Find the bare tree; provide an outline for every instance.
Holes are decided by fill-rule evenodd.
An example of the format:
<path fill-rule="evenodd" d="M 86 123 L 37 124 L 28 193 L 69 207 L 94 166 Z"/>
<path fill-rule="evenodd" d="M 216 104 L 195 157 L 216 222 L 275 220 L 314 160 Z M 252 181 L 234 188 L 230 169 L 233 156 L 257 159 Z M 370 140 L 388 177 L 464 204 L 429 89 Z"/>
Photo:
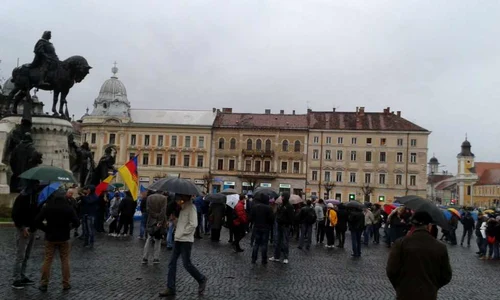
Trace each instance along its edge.
<path fill-rule="evenodd" d="M 376 189 L 372 187 L 368 184 L 364 185 L 366 186 L 361 187 L 361 190 L 364 196 L 364 201 L 366 202 L 370 202 L 370 196 L 374 191 Z"/>
<path fill-rule="evenodd" d="M 330 181 L 322 183 L 324 188 L 325 188 L 327 196 L 326 197 L 328 200 L 330 197 L 330 192 L 334 187 L 335 186 L 334 182 Z"/>
<path fill-rule="evenodd" d="M 213 179 L 213 175 L 209 172 L 203 176 L 203 182 L 204 180 L 203 187 L 205 191 L 207 195 L 208 194 L 210 193 L 210 187 Z"/>
<path fill-rule="evenodd" d="M 249 190 L 253 192 L 258 186 L 258 185 L 260 181 L 261 180 L 257 177 L 253 176 L 241 176 L 241 178 L 243 182 L 247 182 L 249 185 Z"/>

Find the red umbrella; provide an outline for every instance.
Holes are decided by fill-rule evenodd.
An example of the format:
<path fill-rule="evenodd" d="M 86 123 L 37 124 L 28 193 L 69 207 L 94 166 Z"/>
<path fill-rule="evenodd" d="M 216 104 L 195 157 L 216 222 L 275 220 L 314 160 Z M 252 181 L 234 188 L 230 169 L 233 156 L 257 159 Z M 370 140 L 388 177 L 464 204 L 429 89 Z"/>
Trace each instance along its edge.
<path fill-rule="evenodd" d="M 398 208 L 395 205 L 391 204 L 385 204 L 383 208 L 386 213 L 389 214 L 395 209 Z"/>

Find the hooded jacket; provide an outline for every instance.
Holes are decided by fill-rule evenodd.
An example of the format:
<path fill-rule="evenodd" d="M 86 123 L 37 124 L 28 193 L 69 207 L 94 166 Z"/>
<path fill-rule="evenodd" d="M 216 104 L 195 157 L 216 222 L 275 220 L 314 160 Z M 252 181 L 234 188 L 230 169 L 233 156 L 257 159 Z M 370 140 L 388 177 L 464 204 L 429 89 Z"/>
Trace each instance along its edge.
<path fill-rule="evenodd" d="M 83 215 L 96 216 L 100 206 L 100 202 L 98 197 L 95 193 L 95 186 L 91 185 L 87 187 L 90 189 L 90 193 L 87 195 L 82 197 L 81 200 L 81 214 Z"/>

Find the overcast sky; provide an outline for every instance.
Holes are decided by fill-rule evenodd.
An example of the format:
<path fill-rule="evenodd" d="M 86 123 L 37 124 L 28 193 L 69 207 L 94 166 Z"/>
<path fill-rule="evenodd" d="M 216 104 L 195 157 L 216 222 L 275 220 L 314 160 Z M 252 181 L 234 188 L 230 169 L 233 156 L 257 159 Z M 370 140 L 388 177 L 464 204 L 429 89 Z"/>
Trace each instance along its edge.
<path fill-rule="evenodd" d="M 33 46 L 45 30 L 52 30 L 52 41 L 60 59 L 79 54 L 87 58 L 93 69 L 83 82 L 73 87 L 68 98 L 70 113 L 81 116 L 87 106 L 91 108 L 102 83 L 111 76 L 112 63 L 117 60 L 119 70 L 118 77 L 126 86 L 132 108 L 206 109 L 229 107 L 238 112 L 263 112 L 265 108 L 305 113 L 306 109 L 354 111 L 357 106 L 365 106 L 367 111 L 382 111 L 384 107 L 402 111 L 402 116 L 432 131 L 429 141 L 429 158 L 434 152 L 446 169 L 456 174 L 456 156 L 467 133 L 478 161 L 498 161 L 500 142 L 498 112 L 500 108 L 500 4 L 495 1 L 386 1 L 320 0 L 246 1 L 122 1 L 20 1 L 3 0 L 0 11 L 0 67 L 3 77 L 9 77 L 18 57 L 22 64 L 33 60 Z M 40 99 L 50 106 L 51 95 L 46 92 L 39 92 Z"/>

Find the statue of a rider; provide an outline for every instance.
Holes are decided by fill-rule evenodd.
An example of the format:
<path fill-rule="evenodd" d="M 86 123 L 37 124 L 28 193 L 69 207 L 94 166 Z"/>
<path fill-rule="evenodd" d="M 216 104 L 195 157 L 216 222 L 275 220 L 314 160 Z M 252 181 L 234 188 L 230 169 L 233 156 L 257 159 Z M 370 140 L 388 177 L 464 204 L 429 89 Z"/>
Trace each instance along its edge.
<path fill-rule="evenodd" d="M 50 41 L 51 37 L 51 31 L 45 31 L 43 34 L 41 39 L 39 39 L 34 48 L 35 57 L 31 64 L 31 68 L 39 70 L 40 77 L 39 81 L 38 86 L 48 85 L 47 79 L 53 71 L 57 69 L 58 63 L 60 62 L 53 45 Z"/>

